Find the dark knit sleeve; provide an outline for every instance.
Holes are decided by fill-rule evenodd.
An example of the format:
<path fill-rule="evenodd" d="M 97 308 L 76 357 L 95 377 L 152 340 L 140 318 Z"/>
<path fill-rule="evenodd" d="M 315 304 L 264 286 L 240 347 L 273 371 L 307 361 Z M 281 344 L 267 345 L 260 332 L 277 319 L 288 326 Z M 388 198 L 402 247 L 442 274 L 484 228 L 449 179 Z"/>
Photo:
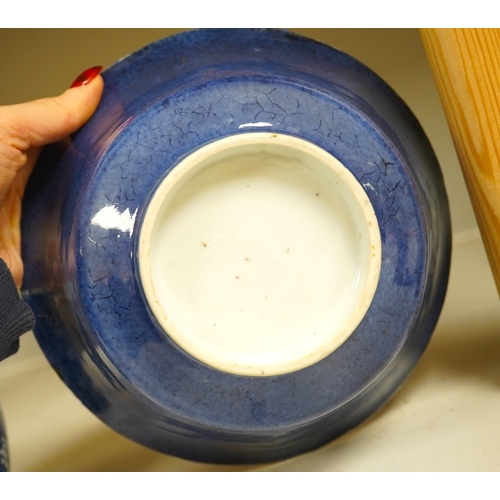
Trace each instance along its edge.
<path fill-rule="evenodd" d="M 29 307 L 21 298 L 8 268 L 4 261 L 0 258 L 0 361 L 17 352 L 19 348 L 19 337 L 24 333 L 33 329 L 35 324 L 34 314 Z"/>

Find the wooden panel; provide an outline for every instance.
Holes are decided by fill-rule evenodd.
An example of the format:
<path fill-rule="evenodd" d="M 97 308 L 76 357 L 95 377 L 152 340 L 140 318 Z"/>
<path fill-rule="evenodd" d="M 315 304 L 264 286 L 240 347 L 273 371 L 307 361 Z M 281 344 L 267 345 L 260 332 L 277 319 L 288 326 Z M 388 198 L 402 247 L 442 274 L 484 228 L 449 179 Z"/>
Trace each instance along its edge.
<path fill-rule="evenodd" d="M 432 68 L 464 175 L 498 290 L 500 294 L 500 79 L 500 29 L 421 29 L 421 35 L 429 62 Z"/>

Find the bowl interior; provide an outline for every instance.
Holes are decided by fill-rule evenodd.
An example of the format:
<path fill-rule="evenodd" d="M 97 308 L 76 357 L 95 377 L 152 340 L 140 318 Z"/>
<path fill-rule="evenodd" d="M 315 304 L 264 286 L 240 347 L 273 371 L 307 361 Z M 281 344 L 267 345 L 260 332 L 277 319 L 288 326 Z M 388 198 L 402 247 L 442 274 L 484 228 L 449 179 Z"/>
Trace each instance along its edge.
<path fill-rule="evenodd" d="M 181 161 L 160 183 L 149 202 L 141 229 L 138 258 L 143 291 L 151 313 L 167 335 L 192 356 L 212 367 L 230 373 L 254 376 L 282 374 L 309 366 L 331 353 L 347 339 L 363 318 L 373 298 L 380 274 L 381 244 L 377 219 L 365 191 L 354 177 L 336 158 L 310 142 L 284 134 L 246 133 L 220 139 L 202 147 Z"/>

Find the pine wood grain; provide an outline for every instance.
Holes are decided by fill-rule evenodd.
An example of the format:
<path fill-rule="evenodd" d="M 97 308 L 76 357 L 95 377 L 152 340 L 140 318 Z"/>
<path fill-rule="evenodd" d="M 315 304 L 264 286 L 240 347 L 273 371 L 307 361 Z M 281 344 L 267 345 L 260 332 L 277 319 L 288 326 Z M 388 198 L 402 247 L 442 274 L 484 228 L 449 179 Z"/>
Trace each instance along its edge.
<path fill-rule="evenodd" d="M 500 294 L 500 29 L 421 29 L 421 36 L 437 85 L 479 226 L 483 239 L 498 291 Z"/>

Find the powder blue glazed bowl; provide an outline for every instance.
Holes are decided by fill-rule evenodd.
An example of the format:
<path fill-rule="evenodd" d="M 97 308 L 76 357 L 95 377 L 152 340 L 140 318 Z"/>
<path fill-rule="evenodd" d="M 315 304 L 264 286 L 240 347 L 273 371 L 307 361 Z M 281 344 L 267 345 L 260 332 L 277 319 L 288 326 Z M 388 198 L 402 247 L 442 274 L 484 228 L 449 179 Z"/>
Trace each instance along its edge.
<path fill-rule="evenodd" d="M 251 463 L 281 460 L 316 448 L 349 430 L 368 417 L 395 392 L 421 356 L 435 327 L 444 299 L 449 272 L 451 240 L 449 210 L 442 175 L 433 152 L 417 120 L 402 101 L 378 76 L 349 56 L 330 47 L 280 30 L 203 30 L 183 33 L 154 43 L 120 61 L 103 73 L 105 92 L 96 114 L 71 140 L 44 149 L 25 195 L 23 223 L 24 296 L 37 316 L 36 337 L 52 366 L 85 406 L 117 432 L 156 450 L 193 460 L 222 463 Z M 235 373 L 211 364 L 182 345 L 155 312 L 141 270 L 139 247 L 151 200 L 185 159 L 222 139 L 261 132 L 300 139 L 334 157 L 350 172 L 371 204 L 379 229 L 381 254 L 376 290 L 358 324 L 334 350 L 305 366 L 271 374 Z"/>

